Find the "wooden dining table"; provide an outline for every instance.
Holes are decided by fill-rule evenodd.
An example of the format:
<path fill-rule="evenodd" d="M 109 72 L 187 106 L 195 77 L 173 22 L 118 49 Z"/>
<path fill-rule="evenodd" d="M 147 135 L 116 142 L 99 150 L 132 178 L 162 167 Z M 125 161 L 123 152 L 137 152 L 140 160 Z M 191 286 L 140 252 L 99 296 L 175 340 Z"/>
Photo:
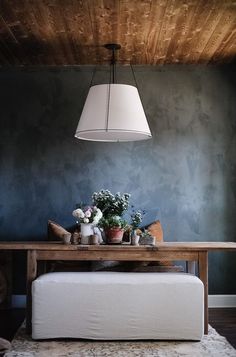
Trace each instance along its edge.
<path fill-rule="evenodd" d="M 143 245 L 135 246 L 125 244 L 117 245 L 67 245 L 60 242 L 31 241 L 23 242 L 5 242 L 0 242 L 0 250 L 17 251 L 27 251 L 27 307 L 26 314 L 27 330 L 31 331 L 31 317 L 32 303 L 31 288 L 33 280 L 38 276 L 38 262 L 61 261 L 144 261 L 148 262 L 161 261 L 186 261 L 187 273 L 195 273 L 195 264 L 197 264 L 198 275 L 204 285 L 204 333 L 208 334 L 208 253 L 212 251 L 236 251 L 236 242 L 168 242 L 158 243 L 154 246 Z"/>

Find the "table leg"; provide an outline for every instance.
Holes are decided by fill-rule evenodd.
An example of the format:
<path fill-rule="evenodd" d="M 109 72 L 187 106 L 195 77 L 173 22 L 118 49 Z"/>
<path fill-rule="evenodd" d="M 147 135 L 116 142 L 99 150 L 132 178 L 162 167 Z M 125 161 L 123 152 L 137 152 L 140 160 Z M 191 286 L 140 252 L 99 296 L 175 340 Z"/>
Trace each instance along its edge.
<path fill-rule="evenodd" d="M 202 281 L 204 285 L 204 333 L 207 334 L 208 334 L 208 252 L 206 251 L 202 251 L 204 252 L 199 252 L 199 277 Z"/>
<path fill-rule="evenodd" d="M 34 250 L 28 250 L 27 255 L 27 297 L 26 316 L 26 330 L 29 335 L 31 333 L 32 325 L 32 320 L 31 322 L 32 316 L 32 294 L 31 290 L 33 281 L 36 277 L 37 273 L 37 266 L 36 251 Z"/>
<path fill-rule="evenodd" d="M 195 261 L 186 261 L 186 272 L 191 274 L 195 275 L 196 271 L 195 270 Z"/>
<path fill-rule="evenodd" d="M 12 251 L 6 251 L 2 250 L 4 251 L 0 251 L 0 311 L 3 307 L 3 309 L 11 307 L 12 301 L 11 302 L 12 288 Z"/>

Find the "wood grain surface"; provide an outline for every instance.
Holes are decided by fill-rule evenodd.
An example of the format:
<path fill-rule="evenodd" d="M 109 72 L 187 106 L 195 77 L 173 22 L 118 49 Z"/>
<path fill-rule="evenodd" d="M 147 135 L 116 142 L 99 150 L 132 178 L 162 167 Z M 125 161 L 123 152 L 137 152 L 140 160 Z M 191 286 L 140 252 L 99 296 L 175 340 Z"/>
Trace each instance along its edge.
<path fill-rule="evenodd" d="M 158 243 L 154 246 L 147 246 L 143 245 L 139 246 L 134 246 L 125 244 L 119 245 L 68 245 L 57 241 L 53 242 L 37 241 L 27 241 L 19 242 L 13 241 L 9 242 L 5 241 L 0 242 L 0 250 L 28 250 L 67 251 L 99 251 L 97 252 L 114 251 L 129 252 L 136 251 L 141 253 L 151 251 L 163 251 L 167 250 L 174 251 L 200 251 L 223 250 L 232 251 L 236 250 L 236 242 L 168 242 Z"/>
<path fill-rule="evenodd" d="M 106 43 L 119 43 L 123 46 L 119 52 L 119 62 L 124 63 L 143 64 L 190 63 L 217 63 L 230 62 L 235 59 L 236 51 L 236 4 L 235 0 L 133 0 L 88 0 L 84 1 L 76 0 L 0 0 L 0 65 L 67 65 L 107 63 L 111 54 L 102 46 Z"/>

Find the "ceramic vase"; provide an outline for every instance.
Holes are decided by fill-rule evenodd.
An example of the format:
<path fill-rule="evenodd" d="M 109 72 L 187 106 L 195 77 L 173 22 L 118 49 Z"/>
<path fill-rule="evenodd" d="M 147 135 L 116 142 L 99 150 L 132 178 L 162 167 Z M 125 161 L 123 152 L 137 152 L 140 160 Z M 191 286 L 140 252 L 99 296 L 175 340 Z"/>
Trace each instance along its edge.
<path fill-rule="evenodd" d="M 132 232 L 131 241 L 131 245 L 139 245 L 139 241 L 140 237 L 139 234 L 138 236 L 135 230 Z"/>
<path fill-rule="evenodd" d="M 81 234 L 81 244 L 88 245 L 86 244 L 90 244 L 90 236 L 94 234 L 94 227 L 92 223 L 81 223 L 81 228 L 80 226 Z"/>

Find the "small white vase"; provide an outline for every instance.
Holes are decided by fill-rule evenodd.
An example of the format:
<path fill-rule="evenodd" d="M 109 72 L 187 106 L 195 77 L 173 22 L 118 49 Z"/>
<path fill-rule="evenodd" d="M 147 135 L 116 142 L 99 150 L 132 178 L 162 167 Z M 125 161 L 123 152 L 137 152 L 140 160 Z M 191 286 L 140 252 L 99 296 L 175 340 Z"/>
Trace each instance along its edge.
<path fill-rule="evenodd" d="M 140 237 L 141 236 L 137 235 L 136 231 L 133 231 L 132 235 L 131 236 L 131 245 L 139 245 L 139 241 Z"/>
<path fill-rule="evenodd" d="M 90 236 L 94 234 L 94 227 L 92 223 L 81 223 L 81 244 L 88 245 L 86 244 L 90 244 Z"/>

